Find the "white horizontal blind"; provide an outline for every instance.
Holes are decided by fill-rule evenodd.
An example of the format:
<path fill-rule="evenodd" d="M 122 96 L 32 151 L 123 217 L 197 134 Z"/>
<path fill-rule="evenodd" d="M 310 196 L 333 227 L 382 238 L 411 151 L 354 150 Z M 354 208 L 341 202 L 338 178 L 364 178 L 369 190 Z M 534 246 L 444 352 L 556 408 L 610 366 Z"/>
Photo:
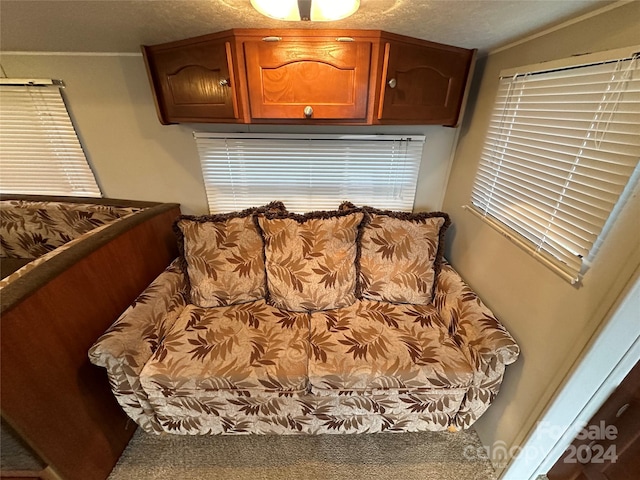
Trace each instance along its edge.
<path fill-rule="evenodd" d="M 551 71 L 534 72 L 501 79 L 494 109 L 472 193 L 472 204 L 482 215 L 507 227 L 518 234 L 535 253 L 554 265 L 572 282 L 578 281 L 587 268 L 594 244 L 601 234 L 625 188 L 630 188 L 630 179 L 640 159 L 640 62 L 637 55 L 608 62 Z"/>
<path fill-rule="evenodd" d="M 265 204 L 274 200 L 282 200 L 290 211 L 297 212 L 336 208 L 341 201 L 347 200 L 356 204 L 406 211 L 412 211 L 424 140 L 423 136 L 402 137 L 378 135 L 287 135 L 265 134 L 223 135 L 196 133 L 195 136 L 200 156 L 210 212 L 226 212 Z"/>
<path fill-rule="evenodd" d="M 56 86 L 22 86 L 0 85 L 0 193 L 101 197 L 101 193 L 81 146 L 61 95 L 60 89 Z"/>

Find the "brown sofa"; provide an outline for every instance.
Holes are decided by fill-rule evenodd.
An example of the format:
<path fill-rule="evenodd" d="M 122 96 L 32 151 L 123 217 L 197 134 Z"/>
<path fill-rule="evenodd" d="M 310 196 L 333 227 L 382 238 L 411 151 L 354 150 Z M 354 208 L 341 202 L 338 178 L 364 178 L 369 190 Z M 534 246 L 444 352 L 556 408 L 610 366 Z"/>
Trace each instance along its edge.
<path fill-rule="evenodd" d="M 404 214 L 342 204 L 338 211 L 297 215 L 287 213 L 281 203 L 233 214 L 201 217 L 182 216 L 176 225 L 181 256 L 160 275 L 90 350 L 90 361 L 107 369 L 114 394 L 125 411 L 147 432 L 189 434 L 276 433 L 352 433 L 459 429 L 471 426 L 497 395 L 506 365 L 516 361 L 520 350 L 510 335 L 453 269 L 442 260 L 443 238 L 450 219 L 443 213 Z"/>

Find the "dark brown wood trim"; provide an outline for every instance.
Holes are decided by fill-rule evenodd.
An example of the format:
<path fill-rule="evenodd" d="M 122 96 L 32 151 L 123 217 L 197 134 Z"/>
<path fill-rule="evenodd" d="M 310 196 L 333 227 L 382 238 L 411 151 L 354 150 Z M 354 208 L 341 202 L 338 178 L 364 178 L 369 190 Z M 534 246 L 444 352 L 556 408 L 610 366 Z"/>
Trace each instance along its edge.
<path fill-rule="evenodd" d="M 152 70 L 150 62 L 152 62 L 152 55 L 149 53 L 152 51 L 152 47 L 142 45 L 141 49 L 144 61 L 148 79 L 150 83 L 156 111 L 159 120 L 161 124 L 166 125 L 170 124 L 172 122 L 167 121 L 159 101 L 160 93 L 160 89 L 156 83 Z"/>
<path fill-rule="evenodd" d="M 2 379 L 1 402 L 1 416 L 50 468 L 66 480 L 105 480 L 137 427 L 120 408 L 110 390 L 105 371 L 90 364 L 87 353 L 94 342 L 117 318 L 146 286 L 175 258 L 177 251 L 172 225 L 179 212 L 178 205 L 170 205 L 149 213 L 152 209 L 147 210 L 142 221 L 129 224 L 129 229 L 112 235 L 108 242 L 94 248 L 27 296 L 18 301 L 2 315 L 0 373 Z"/>
<path fill-rule="evenodd" d="M 146 208 L 164 204 L 158 202 L 154 202 L 131 200 L 105 198 L 83 197 L 55 196 L 31 195 L 9 194 L 0 194 L 0 201 L 13 200 L 21 200 L 39 202 L 51 202 L 74 203 L 84 203 L 102 205 L 107 205 L 117 207 L 123 207 Z"/>
<path fill-rule="evenodd" d="M 90 236 L 85 240 L 61 252 L 35 268 L 31 270 L 21 277 L 16 279 L 3 288 L 0 298 L 0 313 L 4 314 L 25 298 L 55 277 L 63 273 L 68 266 L 77 262 L 94 251 L 108 243 L 118 236 L 128 231 L 135 226 L 145 222 L 161 213 L 174 210 L 177 212 L 175 218 L 179 215 L 179 204 L 154 204 L 156 205 L 136 213 L 130 217 L 119 220 L 110 225 L 97 235 Z"/>

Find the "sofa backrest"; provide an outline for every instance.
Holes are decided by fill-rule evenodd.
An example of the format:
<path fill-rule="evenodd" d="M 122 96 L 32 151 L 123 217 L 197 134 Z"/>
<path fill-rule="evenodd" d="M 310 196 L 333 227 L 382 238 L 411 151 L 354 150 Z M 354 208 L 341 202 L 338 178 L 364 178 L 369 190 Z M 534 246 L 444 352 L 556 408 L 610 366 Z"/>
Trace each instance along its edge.
<path fill-rule="evenodd" d="M 140 210 L 140 207 L 126 206 L 128 207 L 97 204 L 50 201 L 38 201 L 9 199 L 0 201 L 0 257 L 9 258 L 35 259 L 98 227 L 105 225 L 125 216 Z"/>

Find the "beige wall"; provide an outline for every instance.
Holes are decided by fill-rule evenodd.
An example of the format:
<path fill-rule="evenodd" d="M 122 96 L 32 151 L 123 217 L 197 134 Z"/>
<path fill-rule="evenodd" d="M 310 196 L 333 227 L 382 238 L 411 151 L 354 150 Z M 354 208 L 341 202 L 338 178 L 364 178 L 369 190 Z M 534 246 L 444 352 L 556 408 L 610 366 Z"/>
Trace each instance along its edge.
<path fill-rule="evenodd" d="M 181 203 L 183 213 L 194 214 L 207 213 L 207 205 L 198 156 L 192 136 L 193 130 L 225 132 L 249 131 L 249 126 L 225 125 L 180 125 L 162 126 L 157 119 L 142 56 L 54 55 L 47 54 L 29 55 L 0 54 L 0 62 L 9 77 L 32 77 L 64 79 L 67 102 L 85 150 L 103 193 L 106 197 Z M 345 132 L 366 133 L 402 133 L 425 134 L 427 139 L 422 162 L 415 205 L 415 210 L 429 210 L 440 209 L 446 185 L 456 130 L 439 126 L 399 127 L 326 127 L 322 128 L 284 127 L 254 127 L 250 131 L 339 133 Z M 336 199 L 336 207 L 341 199 Z"/>
<path fill-rule="evenodd" d="M 508 445 L 521 444 L 531 427 L 640 261 L 640 198 L 638 187 L 611 232 L 580 288 L 573 287 L 461 207 L 468 203 L 498 83 L 499 72 L 503 69 L 568 57 L 575 54 L 599 51 L 640 44 L 640 2 L 633 2 L 489 56 L 480 62 L 465 122 L 462 127 L 443 207 L 452 217 L 454 226 L 448 239 L 447 254 L 454 266 L 494 311 L 511 332 L 522 347 L 522 356 L 516 364 L 508 368 L 502 390 L 495 403 L 477 424 L 477 431 L 486 446 L 501 440 Z"/>

